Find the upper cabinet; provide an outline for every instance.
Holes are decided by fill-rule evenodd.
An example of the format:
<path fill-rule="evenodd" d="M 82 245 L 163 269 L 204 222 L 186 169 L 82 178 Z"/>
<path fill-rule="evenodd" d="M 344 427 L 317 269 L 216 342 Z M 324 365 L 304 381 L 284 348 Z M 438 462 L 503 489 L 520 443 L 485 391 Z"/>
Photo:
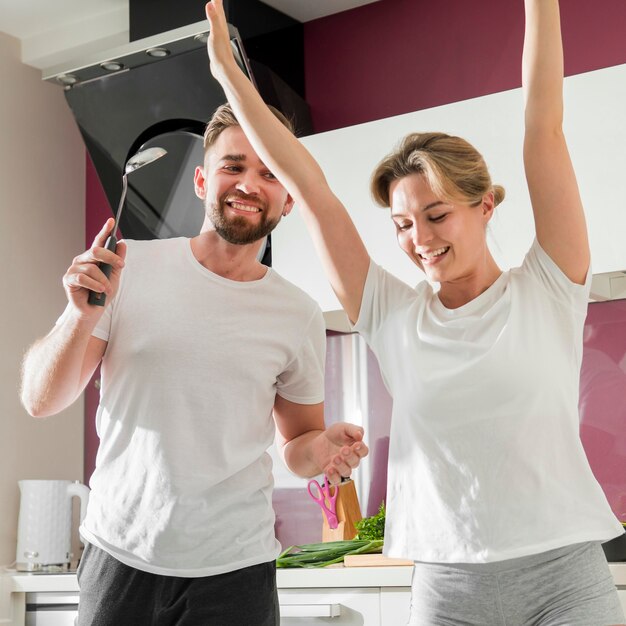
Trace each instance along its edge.
<path fill-rule="evenodd" d="M 490 246 L 497 262 L 505 269 L 520 264 L 534 237 L 534 228 L 522 161 L 523 125 L 523 102 L 521 88 L 307 137 L 302 140 L 321 165 L 332 188 L 348 209 L 373 259 L 409 284 L 415 284 L 425 277 L 398 247 L 388 209 L 377 208 L 369 195 L 369 179 L 378 162 L 408 133 L 419 131 L 441 131 L 461 136 L 475 145 L 485 158 L 494 182 L 504 186 L 507 194 L 504 202 L 498 207 L 489 227 Z M 593 274 L 626 270 L 626 64 L 567 78 L 565 82 L 565 130 L 586 211 L 591 245 Z M 273 234 L 273 266 L 286 278 L 302 288 L 316 299 L 324 311 L 337 310 L 340 306 L 325 277 L 297 207 L 284 219 Z"/>

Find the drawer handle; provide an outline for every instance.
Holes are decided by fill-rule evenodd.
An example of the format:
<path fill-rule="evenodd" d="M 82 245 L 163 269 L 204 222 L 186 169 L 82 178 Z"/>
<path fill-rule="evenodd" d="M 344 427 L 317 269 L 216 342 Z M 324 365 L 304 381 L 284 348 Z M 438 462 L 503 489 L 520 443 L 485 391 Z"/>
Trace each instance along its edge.
<path fill-rule="evenodd" d="M 341 616 L 341 604 L 290 604 L 288 605 L 280 605 L 280 613 L 281 617 L 337 617 Z"/>

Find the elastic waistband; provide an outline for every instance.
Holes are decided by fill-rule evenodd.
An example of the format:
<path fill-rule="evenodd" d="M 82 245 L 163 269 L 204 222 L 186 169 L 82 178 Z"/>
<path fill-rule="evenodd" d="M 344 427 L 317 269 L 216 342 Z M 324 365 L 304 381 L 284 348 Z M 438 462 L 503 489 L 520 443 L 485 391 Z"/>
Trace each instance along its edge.
<path fill-rule="evenodd" d="M 581 552 L 588 548 L 592 548 L 596 546 L 600 547 L 600 542 L 593 541 L 574 544 L 527 556 L 485 563 L 441 563 L 437 564 L 429 563 L 424 563 L 424 565 L 438 565 L 470 572 L 492 574 L 532 567 L 576 553 Z M 416 566 L 420 566 L 420 562 L 416 562 Z"/>

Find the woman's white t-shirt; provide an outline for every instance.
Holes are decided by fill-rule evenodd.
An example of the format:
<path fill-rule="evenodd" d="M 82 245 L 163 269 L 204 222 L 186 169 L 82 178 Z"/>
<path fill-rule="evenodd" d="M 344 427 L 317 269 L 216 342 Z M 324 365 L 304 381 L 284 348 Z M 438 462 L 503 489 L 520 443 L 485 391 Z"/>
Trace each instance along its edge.
<path fill-rule="evenodd" d="M 365 338 L 378 359 L 385 383 L 393 398 L 387 498 L 386 554 L 420 561 L 481 563 L 520 557 L 579 542 L 610 539 L 623 532 L 589 467 L 579 436 L 578 402 L 583 330 L 591 276 L 584 285 L 572 284 L 535 240 L 521 267 L 505 272 L 481 295 L 458 309 L 446 309 L 426 281 L 413 289 L 375 264 L 370 265 L 356 329 Z"/>

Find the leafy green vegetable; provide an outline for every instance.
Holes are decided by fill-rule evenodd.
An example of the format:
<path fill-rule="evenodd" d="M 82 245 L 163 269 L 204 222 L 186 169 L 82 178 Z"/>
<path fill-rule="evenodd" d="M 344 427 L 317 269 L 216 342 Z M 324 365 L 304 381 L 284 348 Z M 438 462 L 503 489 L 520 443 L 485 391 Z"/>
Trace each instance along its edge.
<path fill-rule="evenodd" d="M 276 568 L 316 568 L 342 562 L 345 556 L 349 554 L 362 554 L 382 552 L 383 540 L 371 541 L 354 539 L 350 540 L 307 544 L 296 546 L 291 546 L 281 553 L 276 562 Z"/>
<path fill-rule="evenodd" d="M 355 523 L 357 534 L 355 538 L 361 540 L 384 540 L 385 518 L 386 514 L 384 500 L 380 505 L 378 513 L 370 517 L 365 518 Z"/>

